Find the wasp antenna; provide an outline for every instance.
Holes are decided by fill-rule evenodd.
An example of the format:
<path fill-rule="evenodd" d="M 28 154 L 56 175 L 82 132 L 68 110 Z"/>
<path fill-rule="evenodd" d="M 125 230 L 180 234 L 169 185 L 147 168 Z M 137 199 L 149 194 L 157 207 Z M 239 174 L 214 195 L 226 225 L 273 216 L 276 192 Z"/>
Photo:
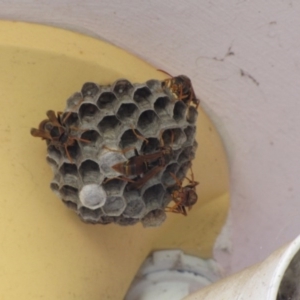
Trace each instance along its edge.
<path fill-rule="evenodd" d="M 164 73 L 169 76 L 172 77 L 173 77 L 171 74 L 161 69 L 157 69 L 157 71 Z"/>

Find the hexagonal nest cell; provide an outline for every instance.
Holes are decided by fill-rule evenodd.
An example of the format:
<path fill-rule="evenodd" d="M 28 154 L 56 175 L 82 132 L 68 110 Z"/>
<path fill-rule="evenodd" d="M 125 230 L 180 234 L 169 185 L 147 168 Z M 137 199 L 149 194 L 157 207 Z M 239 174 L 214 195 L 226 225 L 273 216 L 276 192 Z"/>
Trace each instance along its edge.
<path fill-rule="evenodd" d="M 168 212 L 181 213 L 185 211 L 186 189 L 181 183 L 189 170 L 197 148 L 195 136 L 198 113 L 197 106 L 198 100 L 191 97 L 195 95 L 189 80 L 181 87 L 183 77 L 174 77 L 164 81 L 150 80 L 142 84 L 132 83 L 126 79 L 120 79 L 110 85 L 101 85 L 91 82 L 85 83 L 82 88 L 67 99 L 65 112 L 56 114 L 52 111 L 47 112 L 48 119 L 43 120 L 37 129 L 31 129 L 31 135 L 47 140 L 47 161 L 55 174 L 50 185 L 52 190 L 68 208 L 76 212 L 83 222 L 94 224 L 105 224 L 114 223 L 124 226 L 131 225 L 141 222 L 144 227 L 158 226 L 165 221 Z M 193 182 L 187 184 L 193 188 Z"/>

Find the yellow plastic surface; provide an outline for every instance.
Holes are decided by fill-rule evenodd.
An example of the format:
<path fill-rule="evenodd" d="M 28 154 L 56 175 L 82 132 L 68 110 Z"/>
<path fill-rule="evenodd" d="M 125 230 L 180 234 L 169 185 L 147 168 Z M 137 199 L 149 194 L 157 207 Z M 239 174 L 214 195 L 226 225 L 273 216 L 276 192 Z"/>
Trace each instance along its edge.
<path fill-rule="evenodd" d="M 45 143 L 31 136 L 29 132 L 31 127 L 36 127 L 45 116 L 47 109 L 64 110 L 66 99 L 74 92 L 79 90 L 84 82 L 93 81 L 103 84 L 108 84 L 119 78 L 126 78 L 134 82 L 143 82 L 151 78 L 164 79 L 165 75 L 139 59 L 114 46 L 87 36 L 64 30 L 40 25 L 15 22 L 0 21 L 0 93 L 1 97 L 0 124 L 0 154 L 1 162 L 0 193 L 0 300 L 35 299 L 63 300 L 76 299 L 122 299 L 130 283 L 143 260 L 154 249 L 181 247 L 184 251 L 207 258 L 211 256 L 213 244 L 225 221 L 229 205 L 227 161 L 221 141 L 213 126 L 201 109 L 199 110 L 197 138 L 199 145 L 194 167 L 195 178 L 201 183 L 198 187 L 199 200 L 188 216 L 169 214 L 168 219 L 160 228 L 145 229 L 139 224 L 132 227 L 121 227 L 116 225 L 96 226 L 85 224 L 54 195 L 48 187 L 53 174 L 45 160 L 46 152 Z"/>

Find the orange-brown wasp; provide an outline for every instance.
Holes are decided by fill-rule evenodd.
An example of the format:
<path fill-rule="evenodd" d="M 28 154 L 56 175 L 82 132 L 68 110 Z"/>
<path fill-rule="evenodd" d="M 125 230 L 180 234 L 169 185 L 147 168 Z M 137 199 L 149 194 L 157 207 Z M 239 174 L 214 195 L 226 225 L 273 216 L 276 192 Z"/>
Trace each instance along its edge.
<path fill-rule="evenodd" d="M 141 173 L 140 174 L 136 174 L 134 175 L 139 175 L 143 174 L 143 176 L 133 181 L 134 182 L 130 181 L 130 184 L 126 188 L 130 190 L 135 189 L 140 189 L 147 181 L 156 176 L 159 172 L 163 170 L 166 165 L 166 158 L 170 159 L 169 155 L 170 156 L 172 152 L 172 148 L 170 147 L 163 147 L 158 151 L 154 153 L 137 156 L 133 157 L 138 159 L 144 163 L 145 167 Z"/>
<path fill-rule="evenodd" d="M 138 189 L 142 188 L 144 184 L 152 178 L 156 176 L 159 172 L 163 170 L 165 166 L 165 163 L 163 159 L 161 165 L 157 165 L 153 167 L 141 177 L 134 181 L 135 182 L 130 182 L 128 186 L 127 187 L 128 190 Z"/>
<path fill-rule="evenodd" d="M 106 180 L 106 182 L 113 179 L 118 179 L 126 181 L 131 183 L 127 187 L 128 190 L 135 189 L 139 189 L 149 180 L 157 174 L 164 168 L 166 163 L 165 158 L 169 156 L 172 152 L 172 149 L 168 147 L 162 147 L 159 151 L 149 154 L 139 155 L 135 149 L 136 155 L 130 158 L 126 161 L 121 163 L 115 164 L 112 168 L 125 176 L 120 177 L 116 177 Z M 127 178 L 130 176 L 140 176 L 135 179 Z M 124 150 L 127 151 L 127 149 Z"/>
<path fill-rule="evenodd" d="M 162 72 L 163 72 L 171 77 L 164 80 L 161 87 L 169 89 L 175 98 L 182 101 L 189 106 L 190 106 L 192 102 L 196 107 L 196 110 L 198 107 L 200 102 L 196 97 L 191 81 L 187 76 L 183 75 L 176 76 L 174 77 L 162 70 L 158 70 Z"/>
<path fill-rule="evenodd" d="M 113 165 L 112 168 L 118 172 L 126 176 L 139 175 L 143 174 L 144 173 L 150 169 L 153 164 L 159 165 L 163 164 L 162 160 L 165 155 L 167 155 L 171 154 L 172 149 L 168 147 L 163 147 L 165 148 L 162 148 L 158 151 L 153 153 L 141 155 L 140 156 L 136 150 L 135 151 L 136 155 L 128 159 L 127 161 Z"/>
<path fill-rule="evenodd" d="M 165 148 L 164 143 L 161 132 L 160 141 L 160 145 L 159 150 L 153 153 L 145 154 L 140 155 L 135 147 L 129 147 L 122 150 L 118 150 L 112 149 L 106 146 L 102 147 L 114 152 L 118 152 L 125 153 L 131 150 L 135 150 L 135 155 L 131 157 L 125 162 L 118 163 L 112 166 L 112 169 L 126 176 L 137 176 L 142 174 L 149 170 L 153 164 L 161 164 L 160 161 L 165 155 L 170 155 L 173 149 L 169 146 Z M 137 133 L 132 125 L 131 128 L 136 137 L 144 141 L 147 146 L 148 140 L 143 136 Z M 174 138 L 172 134 L 172 139 Z"/>
<path fill-rule="evenodd" d="M 39 125 L 39 129 L 33 128 L 31 130 L 31 135 L 35 137 L 39 137 L 46 140 L 49 144 L 54 146 L 59 150 L 63 148 L 69 160 L 72 162 L 72 159 L 67 148 L 74 145 L 76 141 L 86 142 L 90 142 L 90 141 L 73 136 L 71 133 L 72 128 L 68 126 L 61 121 L 61 117 L 62 113 L 58 112 L 57 116 L 53 110 L 49 110 L 46 114 L 48 118 L 42 121 Z"/>
<path fill-rule="evenodd" d="M 179 213 L 185 215 L 183 216 L 187 216 L 187 214 L 186 207 L 189 211 L 197 201 L 198 200 L 198 196 L 196 192 L 196 187 L 199 183 L 194 180 L 194 175 L 191 168 L 191 175 L 192 179 L 186 178 L 189 182 L 189 184 L 183 187 L 182 185 L 182 181 L 181 181 L 172 173 L 170 173 L 173 178 L 176 182 L 176 187 L 179 189 L 175 189 L 172 193 L 172 200 L 176 203 L 171 207 L 166 207 L 165 211 L 168 212 Z"/>
<path fill-rule="evenodd" d="M 166 158 L 170 160 L 170 155 L 172 154 L 172 150 L 171 146 L 165 146 L 161 134 L 160 141 L 161 145 L 157 151 L 152 153 L 140 155 L 136 149 L 132 147 L 122 150 L 117 150 L 111 149 L 105 146 L 108 150 L 115 151 L 124 153 L 130 150 L 134 149 L 135 153 L 135 156 L 130 157 L 127 161 L 116 164 L 112 166 L 113 169 L 123 175 L 123 177 L 115 177 L 119 179 L 130 182 L 130 184 L 126 187 L 129 189 L 138 189 L 142 187 L 146 182 L 157 174 L 165 167 L 166 163 Z M 143 139 L 147 145 L 148 141 L 144 137 L 140 136 L 132 129 L 139 139 Z M 131 176 L 139 176 L 138 178 L 134 179 L 127 178 Z M 110 180 L 115 178 L 110 178 L 106 182 Z M 173 141 L 173 134 L 171 139 Z"/>

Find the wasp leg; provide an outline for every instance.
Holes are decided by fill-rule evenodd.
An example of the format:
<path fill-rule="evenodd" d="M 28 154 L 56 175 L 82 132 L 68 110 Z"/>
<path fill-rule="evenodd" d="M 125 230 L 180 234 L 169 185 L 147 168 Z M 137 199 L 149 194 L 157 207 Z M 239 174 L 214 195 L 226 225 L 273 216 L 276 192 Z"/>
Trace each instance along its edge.
<path fill-rule="evenodd" d="M 132 124 L 131 127 L 131 128 L 134 134 L 137 138 L 142 140 L 147 144 L 148 144 L 148 140 L 143 136 L 139 134 L 138 134 Z"/>
<path fill-rule="evenodd" d="M 65 152 L 70 162 L 73 163 L 73 161 L 67 148 L 67 145 L 64 145 Z"/>
<path fill-rule="evenodd" d="M 137 151 L 135 147 L 130 147 L 120 150 L 109 148 L 108 146 L 104 145 L 103 148 L 113 152 L 118 152 L 123 154 L 129 151 L 133 150 Z"/>
<path fill-rule="evenodd" d="M 105 184 L 110 181 L 116 179 L 128 182 L 134 183 L 135 181 L 126 177 L 118 176 L 120 177 L 107 178 L 104 182 L 103 180 L 103 184 Z"/>

